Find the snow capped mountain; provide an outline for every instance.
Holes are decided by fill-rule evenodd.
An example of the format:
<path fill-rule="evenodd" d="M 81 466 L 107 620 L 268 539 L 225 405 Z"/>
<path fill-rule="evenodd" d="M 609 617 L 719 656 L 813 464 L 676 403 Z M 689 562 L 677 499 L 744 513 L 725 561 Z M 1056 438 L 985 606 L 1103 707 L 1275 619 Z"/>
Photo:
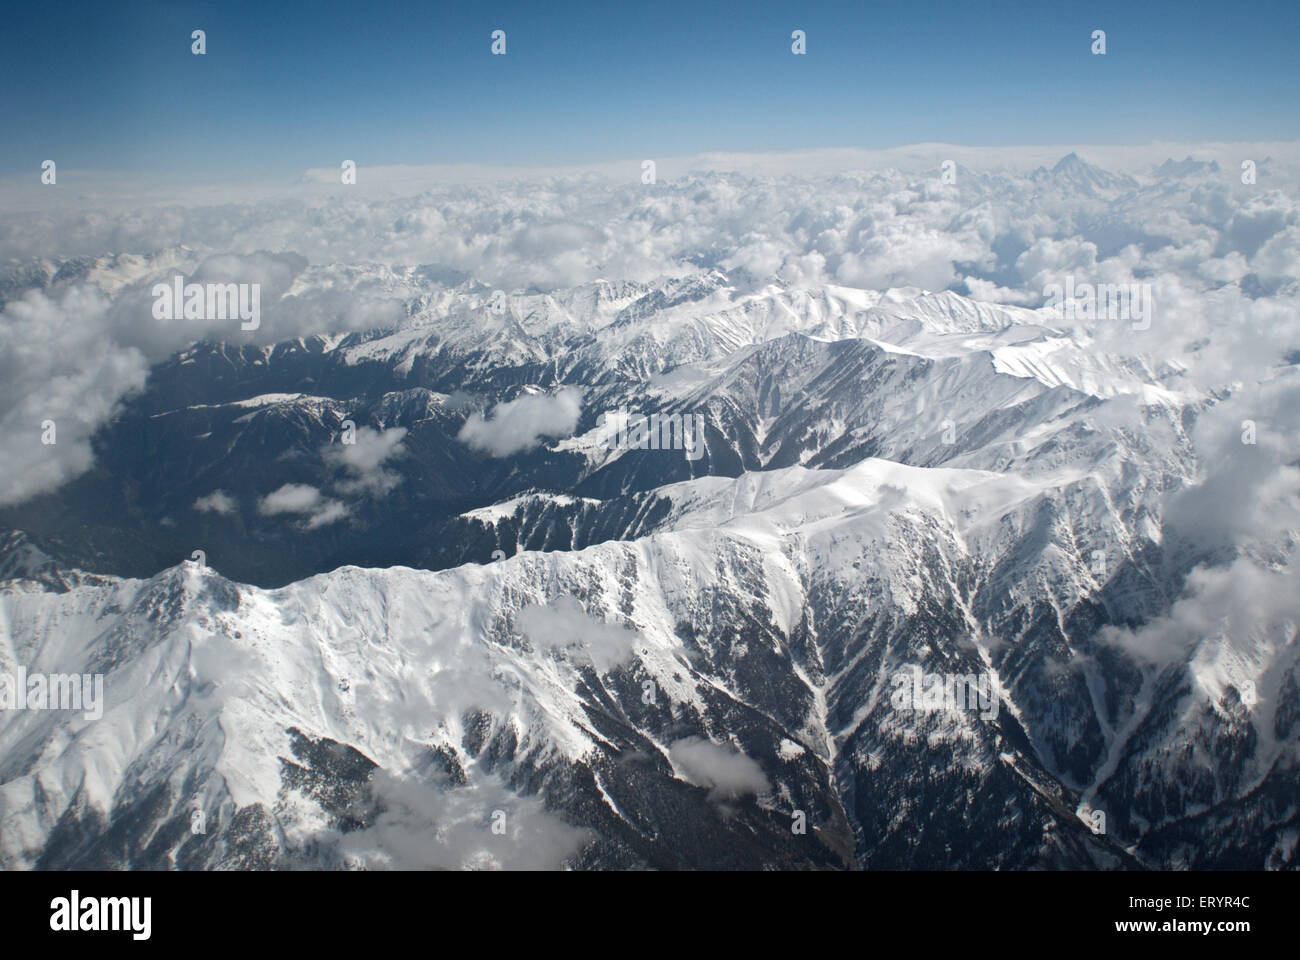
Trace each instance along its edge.
<path fill-rule="evenodd" d="M 1077 153 L 1072 152 L 1060 160 L 1050 171 L 1040 167 L 1032 176 L 1035 182 L 1052 189 L 1073 194 L 1094 197 L 1104 194 L 1118 193 L 1136 188 L 1138 183 L 1131 177 L 1113 174 L 1080 158 Z"/>
<path fill-rule="evenodd" d="M 458 780 L 537 787 L 550 806 L 584 811 L 603 837 L 581 854 L 589 865 L 668 865 L 658 841 L 675 832 L 674 857 L 695 850 L 693 863 L 834 865 L 855 846 L 833 785 L 839 738 L 859 736 L 860 726 L 830 729 L 845 681 L 829 675 L 812 637 L 809 569 L 824 568 L 829 552 L 859 564 L 883 547 L 905 468 L 873 461 L 833 479 L 799 469 L 747 477 L 692 502 L 669 530 L 642 541 L 609 543 L 575 553 L 525 554 L 504 562 L 434 573 L 346 568 L 272 592 L 237 586 L 190 563 L 147 581 L 115 581 L 54 594 L 16 584 L 3 598 L 12 659 L 27 651 L 33 668 L 76 660 L 82 673 L 105 672 L 111 699 L 102 722 L 64 730 L 45 714 L 18 715 L 4 728 L 6 756 L 21 742 L 37 762 L 6 777 L 3 811 L 6 838 L 27 838 L 5 850 L 6 865 L 222 865 L 343 859 L 369 845 L 355 834 L 381 830 L 386 799 L 362 781 L 345 814 L 320 797 L 343 789 L 343 774 L 291 762 L 309 744 L 336 743 L 360 764 L 377 764 L 403 784 L 441 782 L 427 772 L 438 757 Z M 693 737 L 731 745 L 757 763 L 767 784 L 746 807 L 719 803 L 674 771 L 671 745 Z M 860 587 L 913 607 L 918 586 L 878 555 Z M 988 777 L 1015 781 L 1014 763 L 1034 765 L 996 729 L 979 733 Z M 982 480 L 957 473 L 916 498 L 917 523 Z M 1118 857 L 1076 827 L 1070 839 L 1045 843 L 1044 857 Z M 545 635 L 548 623 L 521 625 L 521 612 L 538 603 L 550 616 L 568 612 L 563 646 Z M 614 657 L 593 661 L 591 641 L 612 630 L 624 637 Z M 1051 818 L 1044 800 L 1024 783 L 1016 788 L 1028 817 Z M 796 808 L 811 816 L 810 840 L 798 843 L 787 828 Z M 209 814 L 209 835 L 188 833 L 189 809 L 197 800 Z M 240 861 L 238 850 L 260 850 L 266 861 Z M 127 748 L 106 760 L 103 737 Z M 26 846 L 57 822 L 47 843 Z M 101 832 L 122 838 L 105 849 Z M 998 761 L 995 746 L 1017 759 Z M 647 681 L 658 696 L 644 703 Z M 846 522 L 844 503 L 859 504 Z"/>
<path fill-rule="evenodd" d="M 1114 669 L 1113 652 L 1086 641 L 1085 627 L 1157 602 L 1163 580 L 1148 564 L 1152 544 L 1114 511 L 1098 483 L 1067 474 L 1030 481 L 1005 474 L 867 460 L 840 472 L 793 468 L 684 482 L 659 491 L 673 506 L 651 535 L 435 572 L 345 567 L 271 592 L 235 584 L 191 562 L 144 581 L 97 579 L 57 592 L 16 580 L 0 596 L 7 637 L 3 664 L 105 674 L 107 709 L 98 723 L 33 712 L 7 714 L 0 747 L 28 760 L 7 770 L 0 798 L 6 866 L 462 865 L 453 835 L 505 809 L 528 824 L 520 843 L 481 841 L 475 853 L 507 867 L 543 849 L 588 866 L 918 864 L 937 866 L 1109 866 L 1142 862 L 1189 827 L 1183 814 L 1141 815 L 1120 800 L 1188 791 L 1202 809 L 1247 799 L 1296 761 L 1299 731 L 1276 703 L 1246 717 L 1235 686 L 1206 691 L 1193 711 L 1155 721 L 1155 699 L 1177 671 L 1146 677 Z M 993 719 L 970 713 L 901 713 L 890 705 L 891 678 L 906 665 L 995 675 L 1001 707 Z M 733 750 L 759 767 L 762 788 L 721 802 L 674 763 L 673 745 L 695 738 Z M 1180 764 L 1151 764 L 1191 724 L 1207 750 L 1231 754 L 1242 775 L 1210 784 Z M 1272 866 L 1289 864 L 1294 799 L 1260 809 L 1254 828 L 1277 843 L 1254 842 Z M 1124 550 L 1109 574 L 1099 574 L 1072 524 L 1099 511 Z M 1258 651 L 1253 671 L 1296 683 L 1295 644 Z M 1124 824 L 1123 845 L 1089 831 L 1075 813 L 1084 798 Z M 405 861 L 384 838 L 432 830 L 427 862 Z M 987 842 L 952 844 L 965 817 L 988 826 Z M 1235 849 L 1242 825 L 1219 819 L 1216 842 Z M 906 816 L 924 781 L 928 828 Z M 444 822 L 442 792 L 472 791 Z M 787 827 L 800 809 L 814 827 L 803 840 Z M 194 805 L 205 811 L 208 833 L 189 832 Z M 1165 690 L 1172 707 L 1190 692 Z"/>
<path fill-rule="evenodd" d="M 1203 161 L 1187 156 L 1181 161 L 1175 161 L 1171 157 L 1154 169 L 1154 176 L 1158 178 L 1181 177 L 1193 176 L 1203 174 L 1217 174 L 1220 170 L 1219 164 L 1215 160 Z"/>
<path fill-rule="evenodd" d="M 1295 868 L 1300 744 L 1295 417 L 1294 211 L 1282 193 L 1240 198 L 1215 181 L 1217 164 L 1172 160 L 1139 181 L 1070 156 L 1027 175 L 958 169 L 957 185 L 881 171 L 816 182 L 702 175 L 642 196 L 620 216 L 592 223 L 476 215 L 471 193 L 350 210 L 417 248 L 464 215 L 464 259 L 408 267 L 388 249 L 328 263 L 268 244 L 235 254 L 201 244 L 15 264 L 0 290 L 12 342 L 89 314 L 115 337 L 98 378 L 21 352 L 5 369 L 91 390 L 48 447 L 14 445 L 50 481 L 0 507 L 0 867 L 14 868 L 1185 868 Z M 173 274 L 224 278 L 231 265 L 264 285 L 265 325 L 249 335 L 148 325 L 150 287 Z M 1043 306 L 1047 285 L 1076 274 L 1087 283 L 1152 286 L 1161 308 L 1152 327 Z M 534 247 L 576 276 L 572 283 L 483 282 L 456 264 L 520 256 L 499 274 L 528 276 Z M 47 415 L 9 386 L 27 430 Z M 662 271 L 652 240 L 681 226 Z M 76 679 L 78 706 L 49 709 Z M 726 228 L 700 226 L 713 203 Z"/>
<path fill-rule="evenodd" d="M 795 465 L 840 467 L 872 455 L 920 465 L 957 464 L 985 469 L 1054 469 L 1075 453 L 1097 460 L 1115 443 L 1126 452 L 1137 441 L 1125 432 L 1093 425 L 1103 410 L 1165 421 L 1173 439 L 1183 434 L 1182 410 L 1204 401 L 1160 380 L 1142 361 L 1100 354 L 1089 338 L 1055 328 L 1047 312 L 979 303 L 952 293 L 794 288 L 773 283 L 753 293 L 739 292 L 716 270 L 686 289 L 670 280 L 654 288 L 597 284 L 563 295 L 515 296 L 499 315 L 474 291 L 462 291 L 434 311 L 418 312 L 392 330 L 296 340 L 269 347 L 200 343 L 155 368 L 145 391 L 130 402 L 110 428 L 100 469 L 8 518 L 46 551 L 79 568 L 147 576 L 202 547 L 215 565 L 238 579 L 276 585 L 346 562 L 431 564 L 428 544 L 445 545 L 442 526 L 467 510 L 538 487 L 605 499 L 695 477 Z M 304 532 L 294 516 L 256 522 L 262 499 L 288 483 L 320 490 L 349 481 L 336 456 L 348 421 L 378 431 L 406 431 L 384 470 L 400 480 L 378 496 L 346 496 L 348 519 Z M 573 436 L 509 461 L 480 454 L 457 439 L 471 415 L 538 390 L 579 390 L 582 410 Z M 612 450 L 600 417 L 622 409 L 703 417 L 703 453 L 695 460 L 635 449 Z M 1159 471 L 1188 475 L 1186 452 L 1175 441 Z M 227 513 L 197 510 L 194 505 L 218 494 L 234 498 Z M 121 503 L 121 511 L 105 515 L 104 502 Z M 263 549 L 277 539 L 286 549 Z"/>

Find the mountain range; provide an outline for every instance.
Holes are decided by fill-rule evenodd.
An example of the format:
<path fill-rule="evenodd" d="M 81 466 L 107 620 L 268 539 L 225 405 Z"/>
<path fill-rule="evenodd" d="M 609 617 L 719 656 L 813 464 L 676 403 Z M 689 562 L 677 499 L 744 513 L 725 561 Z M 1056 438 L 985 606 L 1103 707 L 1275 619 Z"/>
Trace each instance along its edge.
<path fill-rule="evenodd" d="M 1287 533 L 1240 548 L 1206 539 L 1177 517 L 1207 471 L 1196 425 L 1232 395 L 1189 378 L 1184 365 L 1062 323 L 1050 310 L 904 286 L 881 290 L 774 279 L 712 264 L 651 280 L 599 280 L 546 290 L 501 292 L 461 274 L 372 263 L 301 266 L 288 296 L 363 289 L 400 299 L 403 316 L 385 326 L 260 343 L 202 338 L 160 363 L 93 436 L 94 464 L 69 482 L 0 510 L 0 672 L 104 675 L 107 705 L 99 719 L 61 711 L 0 711 L 0 867 L 57 869 L 436 868 L 1013 869 L 1296 868 L 1300 663 L 1295 620 L 1240 617 L 1173 649 L 1141 650 L 1144 629 L 1174 619 L 1206 573 L 1254 557 L 1267 590 L 1293 590 L 1296 571 Z M 121 294 L 194 261 L 192 250 L 25 263 L 10 273 L 0 300 L 80 282 Z M 607 418 L 617 412 L 702 417 L 703 454 L 613 444 Z M 987 678 L 997 709 L 900 709 L 895 693 L 906 673 Z M 1070 156 L 1030 177 L 1041 189 L 1120 198 L 1138 185 Z M 1292 362 L 1269 375 L 1289 388 L 1300 374 Z"/>

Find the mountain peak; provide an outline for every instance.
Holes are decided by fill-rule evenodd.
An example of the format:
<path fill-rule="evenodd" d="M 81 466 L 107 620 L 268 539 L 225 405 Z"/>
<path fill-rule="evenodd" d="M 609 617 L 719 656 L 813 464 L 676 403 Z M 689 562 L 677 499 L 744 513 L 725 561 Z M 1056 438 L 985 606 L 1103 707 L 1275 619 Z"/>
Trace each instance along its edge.
<path fill-rule="evenodd" d="M 1077 153 L 1078 152 L 1072 152 L 1061 158 L 1053 168 L 1052 172 L 1057 173 L 1077 169 L 1090 167 L 1091 165 L 1082 160 Z"/>
<path fill-rule="evenodd" d="M 1084 160 L 1074 151 L 1059 160 L 1050 171 L 1040 166 L 1030 177 L 1042 185 L 1063 189 L 1072 193 L 1081 193 L 1087 196 L 1096 196 L 1098 192 L 1116 192 L 1135 188 L 1138 183 L 1128 176 L 1115 174 Z"/>
<path fill-rule="evenodd" d="M 1154 174 L 1159 177 L 1182 177 L 1204 173 L 1216 173 L 1221 170 L 1216 160 L 1206 161 L 1196 160 L 1189 155 L 1181 162 L 1170 158 L 1154 169 Z"/>

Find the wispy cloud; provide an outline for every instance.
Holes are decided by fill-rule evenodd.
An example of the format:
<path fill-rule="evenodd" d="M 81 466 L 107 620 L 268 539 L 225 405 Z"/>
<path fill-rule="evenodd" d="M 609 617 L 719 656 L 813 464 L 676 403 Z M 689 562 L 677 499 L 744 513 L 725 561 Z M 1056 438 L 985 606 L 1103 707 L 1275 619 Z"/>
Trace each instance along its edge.
<path fill-rule="evenodd" d="M 387 493 L 401 481 L 401 474 L 385 469 L 383 464 L 406 454 L 402 442 L 408 431 L 403 427 L 379 430 L 363 426 L 356 429 L 350 442 L 337 442 L 324 448 L 322 454 L 326 461 L 345 472 L 345 477 L 334 485 L 341 494 L 365 494 L 378 496 Z"/>

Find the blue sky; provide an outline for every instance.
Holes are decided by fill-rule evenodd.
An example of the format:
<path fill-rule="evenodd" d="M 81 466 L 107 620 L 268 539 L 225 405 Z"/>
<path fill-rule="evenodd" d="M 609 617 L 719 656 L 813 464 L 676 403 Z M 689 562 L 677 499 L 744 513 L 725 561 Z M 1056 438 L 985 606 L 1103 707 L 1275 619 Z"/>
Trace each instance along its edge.
<path fill-rule="evenodd" d="M 289 176 L 308 167 L 410 163 L 569 164 L 723 151 L 766 151 L 824 147 L 886 147 L 936 141 L 978 146 L 1300 139 L 1300 2 L 1002 2 L 690 3 L 556 2 L 552 3 L 376 2 L 240 3 L 111 3 L 11 6 L 0 43 L 1 173 L 38 172 L 44 158 L 68 168 L 164 174 Z M 490 56 L 490 32 L 507 30 L 508 55 Z M 1089 34 L 1106 29 L 1108 55 L 1091 56 Z M 790 32 L 807 31 L 808 55 L 791 55 Z M 207 31 L 207 55 L 190 54 L 190 31 Z"/>

